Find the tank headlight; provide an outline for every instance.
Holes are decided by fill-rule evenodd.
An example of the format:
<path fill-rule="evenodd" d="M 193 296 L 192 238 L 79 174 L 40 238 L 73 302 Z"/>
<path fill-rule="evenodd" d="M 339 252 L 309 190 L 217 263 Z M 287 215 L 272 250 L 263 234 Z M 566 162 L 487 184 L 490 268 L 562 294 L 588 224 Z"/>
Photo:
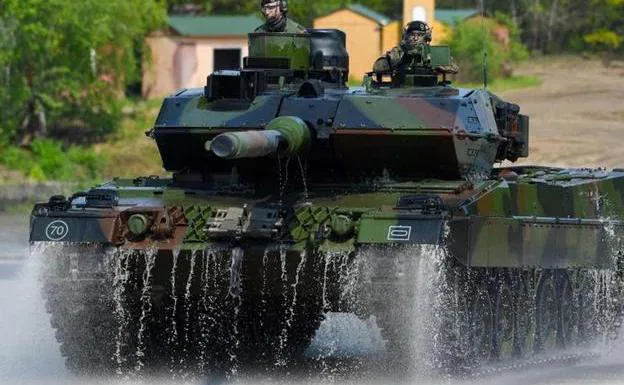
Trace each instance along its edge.
<path fill-rule="evenodd" d="M 330 225 L 333 231 L 337 236 L 342 237 L 349 235 L 353 231 L 354 227 L 353 221 L 349 217 L 345 215 L 337 215 L 332 217 Z"/>
<path fill-rule="evenodd" d="M 149 226 L 149 219 L 145 215 L 141 214 L 133 214 L 128 220 L 128 228 L 131 233 L 136 236 L 143 235 L 147 230 Z"/>

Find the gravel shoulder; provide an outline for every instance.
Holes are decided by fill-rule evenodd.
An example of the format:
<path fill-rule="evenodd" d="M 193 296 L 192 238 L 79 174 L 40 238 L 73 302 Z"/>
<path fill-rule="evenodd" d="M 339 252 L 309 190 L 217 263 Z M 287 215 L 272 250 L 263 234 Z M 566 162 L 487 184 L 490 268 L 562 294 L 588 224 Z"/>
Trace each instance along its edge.
<path fill-rule="evenodd" d="M 548 60 L 542 59 L 525 64 L 516 72 L 520 75 L 538 75 L 544 80 L 541 86 L 529 89 L 504 92 L 501 96 L 520 105 L 522 112 L 530 116 L 531 121 L 530 158 L 521 160 L 521 164 L 549 165 L 564 167 L 595 167 L 624 168 L 624 70 L 621 66 L 612 68 L 605 68 L 600 61 L 571 57 Z"/>

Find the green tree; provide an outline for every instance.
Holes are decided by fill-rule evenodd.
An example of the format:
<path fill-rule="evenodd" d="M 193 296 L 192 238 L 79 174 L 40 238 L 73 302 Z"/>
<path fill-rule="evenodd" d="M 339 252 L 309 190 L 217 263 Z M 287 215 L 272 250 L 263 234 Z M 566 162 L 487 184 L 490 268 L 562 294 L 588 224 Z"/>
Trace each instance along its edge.
<path fill-rule="evenodd" d="M 458 80 L 465 82 L 481 82 L 484 78 L 484 66 L 487 70 L 487 76 L 491 80 L 509 75 L 509 63 L 522 60 L 529 56 L 522 44 L 514 38 L 516 34 L 514 27 L 510 29 L 510 36 L 512 40 L 509 46 L 504 45 L 496 40 L 492 32 L 495 28 L 500 27 L 501 23 L 491 19 L 486 19 L 482 21 L 470 20 L 460 23 L 455 27 L 446 43 L 450 46 L 451 51 L 460 68 Z"/>
<path fill-rule="evenodd" d="M 84 0 L 78 1 L 56 0 L 4 0 L 0 6 L 0 80 L 4 86 L 0 88 L 0 101 L 5 108 L 0 109 L 0 141 L 7 143 L 13 141 L 24 145 L 30 143 L 34 138 L 47 136 L 50 128 L 76 125 L 85 129 L 84 134 L 102 134 L 113 130 L 119 116 L 117 101 L 126 84 L 135 80 L 139 75 L 135 53 L 137 46 L 142 44 L 144 36 L 148 31 L 161 25 L 166 15 L 164 3 L 159 0 Z"/>
<path fill-rule="evenodd" d="M 592 49 L 600 51 L 604 53 L 605 63 L 608 63 L 617 52 L 621 52 L 624 47 L 624 25 L 621 20 L 624 20 L 624 0 L 592 0 L 591 2 L 595 7 L 606 10 L 606 12 L 594 15 L 591 21 L 591 31 L 584 36 L 584 42 L 589 45 Z"/>
<path fill-rule="evenodd" d="M 352 3 L 358 3 L 366 6 L 390 17 L 400 17 L 402 10 L 402 0 L 331 0 L 312 2 L 305 0 L 289 0 L 289 16 L 306 27 L 312 27 L 314 19 L 329 13 L 337 9 Z M 185 4 L 193 4 L 198 6 L 202 9 L 203 13 L 210 14 L 247 14 L 254 13 L 260 15 L 260 0 L 242 0 L 238 1 L 224 0 L 168 0 L 167 4 L 170 12 Z"/>

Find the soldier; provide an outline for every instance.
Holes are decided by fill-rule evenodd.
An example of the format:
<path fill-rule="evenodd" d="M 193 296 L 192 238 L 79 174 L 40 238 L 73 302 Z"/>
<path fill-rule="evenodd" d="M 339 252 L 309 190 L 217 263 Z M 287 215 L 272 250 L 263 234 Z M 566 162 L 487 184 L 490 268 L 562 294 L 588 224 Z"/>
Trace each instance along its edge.
<path fill-rule="evenodd" d="M 254 32 L 266 32 L 305 33 L 306 29 L 292 20 L 288 19 L 287 15 L 288 7 L 288 0 L 262 0 L 261 7 L 262 12 L 266 20 L 265 24 L 257 28 Z"/>
<path fill-rule="evenodd" d="M 428 66 L 429 58 L 426 52 L 426 47 L 428 47 L 432 39 L 432 30 L 426 23 L 419 21 L 414 21 L 407 24 L 404 30 L 402 40 L 399 46 L 393 48 L 375 62 L 373 68 L 373 72 L 387 72 L 403 68 L 408 68 L 415 65 Z"/>

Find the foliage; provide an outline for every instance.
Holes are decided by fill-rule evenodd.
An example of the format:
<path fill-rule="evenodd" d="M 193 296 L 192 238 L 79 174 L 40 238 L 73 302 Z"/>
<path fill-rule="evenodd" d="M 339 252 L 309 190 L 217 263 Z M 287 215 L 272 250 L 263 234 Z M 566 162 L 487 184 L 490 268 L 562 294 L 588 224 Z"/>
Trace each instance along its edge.
<path fill-rule="evenodd" d="M 528 55 L 525 48 L 517 41 L 512 41 L 509 47 L 495 39 L 494 29 L 500 29 L 502 25 L 492 19 L 483 19 L 479 20 L 469 20 L 458 24 L 453 30 L 447 42 L 460 69 L 459 80 L 463 82 L 473 82 L 484 81 L 484 64 L 487 69 L 487 77 L 492 80 L 510 75 L 509 70 L 509 63 L 525 59 Z"/>
<path fill-rule="evenodd" d="M 19 148 L 14 146 L 6 148 L 0 153 L 0 163 L 10 169 L 21 171 L 27 178 L 37 181 L 51 180 L 66 181 L 96 180 L 100 174 L 103 164 L 101 159 L 94 150 L 75 146 L 64 148 L 60 142 L 49 139 L 35 139 L 30 145 L 24 148 Z"/>
<path fill-rule="evenodd" d="M 165 17 L 165 7 L 161 0 L 84 0 L 78 1 L 56 0 L 3 0 L 0 7 L 0 102 L 4 107 L 0 112 L 0 143 L 18 142 L 26 145 L 35 138 L 48 136 L 54 129 L 68 125 L 82 128 L 80 135 L 104 134 L 113 130 L 120 121 L 119 109 L 116 104 L 126 84 L 138 78 L 140 74 L 135 53 L 137 45 L 141 45 L 146 32 L 161 25 Z"/>
<path fill-rule="evenodd" d="M 496 79 L 488 84 L 488 89 L 496 93 L 527 88 L 536 87 L 543 84 L 543 79 L 539 77 L 531 75 L 521 75 L 517 76 L 515 75 L 507 78 Z M 474 83 L 463 83 L 455 84 L 455 86 L 465 88 L 482 88 L 483 83 L 476 82 Z"/>
<path fill-rule="evenodd" d="M 152 126 L 162 104 L 162 100 L 150 100 L 146 101 L 131 101 L 125 107 L 125 111 L 132 111 L 126 114 L 118 131 L 104 143 L 96 145 L 96 150 L 102 159 L 103 165 L 101 172 L 101 176 L 108 179 L 114 177 L 133 178 L 139 175 L 163 175 L 162 161 L 155 142 L 145 136 L 146 129 Z"/>
<path fill-rule="evenodd" d="M 522 31 L 510 16 L 502 12 L 497 11 L 492 19 L 504 26 L 509 31 L 510 45 L 508 48 L 509 58 L 512 62 L 520 62 L 529 58 L 530 54 L 526 46 L 522 43 L 521 38 Z"/>
<path fill-rule="evenodd" d="M 584 41 L 588 44 L 592 46 L 610 50 L 617 49 L 622 43 L 623 37 L 617 34 L 616 32 L 605 29 L 601 29 L 589 34 L 584 37 Z"/>
<path fill-rule="evenodd" d="M 592 15 L 591 22 L 591 32 L 584 36 L 584 41 L 592 47 L 612 52 L 622 48 L 624 39 L 624 23 L 621 22 L 624 20 L 624 0 L 592 0 L 588 1 L 592 6 L 605 11 L 602 13 Z"/>
<path fill-rule="evenodd" d="M 623 40 L 624 32 L 624 0 L 519 0 L 497 1 L 465 0 L 437 0 L 437 8 L 471 8 L 477 10 L 483 3 L 487 15 L 492 16 L 500 21 L 502 14 L 510 22 L 505 24 L 517 26 L 516 31 L 512 31 L 522 43 L 533 51 L 544 53 L 552 53 L 605 47 L 601 44 L 595 45 L 596 36 L 592 36 L 586 41 L 586 36 L 602 30 L 610 31 L 610 35 L 603 35 L 603 39 L 608 38 L 610 42 Z M 304 0 L 289 0 L 290 17 L 306 26 L 311 27 L 314 19 L 340 7 L 353 3 L 359 3 L 397 20 L 401 18 L 403 0 L 331 0 L 312 2 Z M 199 4 L 204 11 L 216 14 L 247 13 L 259 13 L 260 0 L 167 0 L 170 10 L 175 5 L 189 3 Z M 617 48 L 621 52 L 623 48 L 621 42 Z"/>
<path fill-rule="evenodd" d="M 301 24 L 305 26 L 311 27 L 314 19 L 329 13 L 334 10 L 352 3 L 356 3 L 361 4 L 388 16 L 398 18 L 402 10 L 402 2 L 397 0 L 331 0 L 310 2 L 306 0 L 288 0 L 289 10 L 289 16 Z M 246 14 L 253 13 L 260 14 L 260 6 L 261 0 L 240 0 L 236 1 L 228 0 L 167 0 L 169 11 L 180 5 L 191 3 L 201 6 L 202 12 L 214 14 Z"/>
<path fill-rule="evenodd" d="M 500 19 L 503 14 L 515 27 L 518 40 L 535 52 L 554 53 L 575 50 L 597 49 L 604 48 L 605 37 L 612 46 L 614 41 L 622 41 L 624 34 L 624 0 L 519 0 L 497 1 L 465 0 L 437 0 L 437 8 L 471 8 L 477 10 L 483 3 L 487 15 Z M 401 19 L 403 0 L 331 0 L 312 2 L 304 0 L 289 0 L 290 16 L 303 25 L 311 27 L 314 19 L 340 7 L 353 3 L 360 3 L 391 18 Z M 260 0 L 167 0 L 170 10 L 176 5 L 193 2 L 206 12 L 217 14 L 248 13 L 259 13 Z M 611 33 L 601 36 L 591 35 L 605 30 Z M 622 52 L 623 48 L 621 42 L 616 49 Z M 600 44 L 595 43 L 599 37 Z"/>
<path fill-rule="evenodd" d="M 624 20 L 624 0 L 511 0 L 504 2 L 486 2 L 488 12 L 500 11 L 510 15 L 513 21 L 521 27 L 521 39 L 531 50 L 544 53 L 553 53 L 573 50 L 602 49 L 606 47 L 603 43 L 608 42 L 607 46 L 615 41 L 621 41 L 624 34 L 624 24 L 620 21 Z M 622 53 L 621 43 L 617 49 Z"/>

